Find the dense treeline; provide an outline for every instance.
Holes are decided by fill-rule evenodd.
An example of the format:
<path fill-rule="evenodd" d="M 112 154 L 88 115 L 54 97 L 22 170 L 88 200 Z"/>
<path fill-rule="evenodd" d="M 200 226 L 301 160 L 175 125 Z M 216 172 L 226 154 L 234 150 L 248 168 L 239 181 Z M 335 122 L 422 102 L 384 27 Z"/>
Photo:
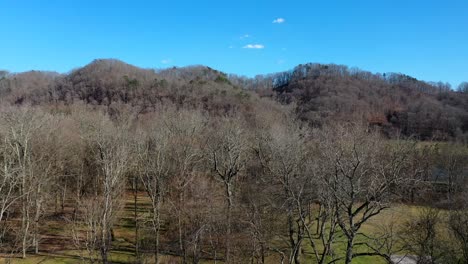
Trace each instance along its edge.
<path fill-rule="evenodd" d="M 467 148 L 461 145 L 418 143 L 410 139 L 385 140 L 380 132 L 361 124 L 336 124 L 313 129 L 284 110 L 280 112 L 270 109 L 243 115 L 233 112 L 222 115 L 214 115 L 200 108 L 179 108 L 168 106 L 152 113 L 124 112 L 111 116 L 103 111 L 83 106 L 72 106 L 49 110 L 29 107 L 2 109 L 0 120 L 0 166 L 0 213 L 2 253 L 26 256 L 41 252 L 42 242 L 48 231 L 40 227 L 54 215 L 69 229 L 69 240 L 84 261 L 110 263 L 109 257 L 118 238 L 113 229 L 124 211 L 125 200 L 134 197 L 132 227 L 134 237 L 132 250 L 137 262 L 158 262 L 163 255 L 177 256 L 184 263 L 206 260 L 234 263 L 351 263 L 352 259 L 367 256 L 377 256 L 389 262 L 395 254 L 411 254 L 435 263 L 466 263 L 466 186 Z M 390 223 L 374 233 L 362 232 L 363 227 L 396 203 L 406 203 L 436 205 L 449 210 L 446 214 L 433 208 L 422 211 L 419 218 L 406 223 Z M 142 206 L 141 199 L 149 201 Z"/>

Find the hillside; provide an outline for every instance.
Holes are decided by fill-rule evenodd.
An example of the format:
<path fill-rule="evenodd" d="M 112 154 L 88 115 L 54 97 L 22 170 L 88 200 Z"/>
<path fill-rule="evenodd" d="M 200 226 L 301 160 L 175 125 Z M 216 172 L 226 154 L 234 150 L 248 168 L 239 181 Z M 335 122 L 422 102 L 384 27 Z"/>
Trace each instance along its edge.
<path fill-rule="evenodd" d="M 447 140 L 457 138 L 466 141 L 468 129 L 468 93 L 456 92 L 450 89 L 450 85 L 442 83 L 427 83 L 403 74 L 375 74 L 341 65 L 304 64 L 298 66 L 291 71 L 248 78 L 231 75 L 203 66 L 193 66 L 160 70 L 144 69 L 113 59 L 100 59 L 66 74 L 35 71 L 14 74 L 2 73 L 0 80 L 0 97 L 6 103 L 16 105 L 70 105 L 76 103 L 82 103 L 98 107 L 104 107 L 115 112 L 121 111 L 123 105 L 135 109 L 139 112 L 151 112 L 165 105 L 169 105 L 197 108 L 220 114 L 240 109 L 246 110 L 241 112 L 252 112 L 252 108 L 263 108 L 278 107 L 274 101 L 294 106 L 298 117 L 314 126 L 320 126 L 330 121 L 359 121 L 380 127 L 389 136 L 401 133 L 407 136 L 415 136 L 421 139 Z"/>
<path fill-rule="evenodd" d="M 56 105 L 61 104 L 68 105 L 79 102 L 96 106 L 110 107 L 125 104 L 136 108 L 140 111 L 151 111 L 164 104 L 182 105 L 202 108 L 210 111 L 225 112 L 240 107 L 247 107 L 248 98 L 256 96 L 254 94 L 233 86 L 227 79 L 224 74 L 206 67 L 191 67 L 179 69 L 170 69 L 159 72 L 153 70 L 139 68 L 117 60 L 96 60 L 81 68 L 76 69 L 67 74 L 60 75 L 37 71 L 7 75 L 0 80 L 0 94 L 3 100 L 10 104 L 19 105 L 25 104 L 40 105 Z"/>
<path fill-rule="evenodd" d="M 373 126 L 380 126 L 389 135 L 401 133 L 407 136 L 416 136 L 422 139 L 432 139 L 443 140 L 457 138 L 465 138 L 468 130 L 468 93 L 458 92 L 453 91 L 448 83 L 428 83 L 403 74 L 394 73 L 376 74 L 342 65 L 305 64 L 298 66 L 290 71 L 263 76 L 259 76 L 251 80 L 245 80 L 235 77 L 234 79 L 259 92 L 268 94 L 265 90 L 273 90 L 277 100 L 284 104 L 295 103 L 298 117 L 309 122 L 313 125 L 320 126 L 329 121 L 363 121 Z"/>

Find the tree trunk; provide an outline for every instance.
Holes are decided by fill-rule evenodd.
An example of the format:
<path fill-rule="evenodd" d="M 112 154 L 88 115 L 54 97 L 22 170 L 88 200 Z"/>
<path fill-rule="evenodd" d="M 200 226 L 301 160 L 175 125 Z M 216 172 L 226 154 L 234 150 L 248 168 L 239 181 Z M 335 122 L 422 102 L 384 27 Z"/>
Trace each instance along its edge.
<path fill-rule="evenodd" d="M 161 198 L 158 194 L 156 198 L 156 203 L 153 207 L 153 223 L 155 234 L 154 250 L 154 254 L 155 264 L 158 264 L 159 260 L 159 246 L 160 226 L 160 210 Z M 179 223 L 180 225 L 180 220 Z"/>
<path fill-rule="evenodd" d="M 230 263 L 230 249 L 231 229 L 231 218 L 233 201 L 232 200 L 232 195 L 231 184 L 227 182 L 225 182 L 226 193 L 227 203 L 227 210 L 226 225 L 227 223 L 226 231 L 226 235 L 225 244 L 226 248 L 225 255 L 225 261 L 226 263 Z"/>
<path fill-rule="evenodd" d="M 353 248 L 354 236 L 352 235 L 349 237 L 348 238 L 347 244 L 346 255 L 345 264 L 350 264 L 352 262 L 353 254 Z"/>
<path fill-rule="evenodd" d="M 302 249 L 301 245 L 303 237 L 304 228 L 301 225 L 301 221 L 299 220 L 296 221 L 297 225 L 297 230 L 296 249 L 295 253 L 294 260 L 296 264 L 300 264 L 300 257 L 302 253 Z"/>
<path fill-rule="evenodd" d="M 63 214 L 65 210 L 65 202 L 67 190 L 67 186 L 66 183 L 62 192 L 61 199 L 61 210 Z"/>
<path fill-rule="evenodd" d="M 101 253 L 102 263 L 104 264 L 108 264 L 108 262 L 107 249 L 105 245 L 102 245 L 101 248 Z M 103 243 L 105 243 L 104 241 Z"/>
<path fill-rule="evenodd" d="M 265 247 L 263 242 L 261 242 L 260 250 L 261 252 L 261 263 L 264 264 L 265 262 Z"/>
<path fill-rule="evenodd" d="M 178 219 L 179 239 L 179 247 L 181 251 L 183 258 L 183 263 L 186 264 L 187 262 L 187 256 L 185 244 L 184 239 L 184 230 L 182 220 L 182 209 L 184 198 L 184 193 L 182 189 L 179 194 L 179 205 L 180 207 L 178 209 Z"/>
<path fill-rule="evenodd" d="M 135 257 L 138 263 L 140 261 L 139 254 L 139 229 L 137 205 L 138 197 L 138 188 L 137 184 L 138 184 L 136 175 L 135 177 L 134 175 L 133 183 L 134 205 L 134 213 L 135 233 Z"/>
<path fill-rule="evenodd" d="M 28 228 L 27 228 L 24 231 L 22 243 L 22 258 L 24 259 L 26 258 L 27 244 L 27 236 Z M 29 223 L 27 223 L 27 227 L 28 227 L 29 227 Z"/>
<path fill-rule="evenodd" d="M 24 259 L 26 258 L 27 248 L 27 240 L 29 231 L 30 223 L 29 216 L 29 212 L 25 209 L 26 211 L 23 216 L 22 221 L 23 230 L 22 249 L 22 258 Z"/>
<path fill-rule="evenodd" d="M 296 232 L 294 226 L 294 221 L 292 213 L 288 213 L 288 218 L 289 236 L 291 253 L 290 254 L 289 263 L 301 264 L 300 263 L 301 243 L 302 237 L 301 232 L 298 228 L 297 233 L 297 241 L 294 235 L 295 235 Z"/>
<path fill-rule="evenodd" d="M 41 198 L 37 197 L 36 196 L 35 203 L 35 211 L 33 227 L 33 244 L 35 252 L 35 254 L 38 254 L 39 252 L 39 237 L 38 239 L 39 233 L 39 222 L 41 211 L 41 202 L 42 204 Z M 40 185 L 37 186 L 39 186 L 37 192 L 39 195 L 40 191 Z"/>

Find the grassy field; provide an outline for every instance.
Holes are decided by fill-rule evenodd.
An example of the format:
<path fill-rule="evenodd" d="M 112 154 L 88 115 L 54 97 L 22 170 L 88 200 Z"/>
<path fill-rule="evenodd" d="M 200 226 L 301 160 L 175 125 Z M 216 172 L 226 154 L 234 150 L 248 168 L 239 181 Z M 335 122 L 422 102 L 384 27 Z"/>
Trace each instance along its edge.
<path fill-rule="evenodd" d="M 379 215 L 371 219 L 367 224 L 363 225 L 360 231 L 365 234 L 375 234 L 381 231 L 381 228 L 393 224 L 400 225 L 398 224 L 403 224 L 419 213 L 422 208 L 417 206 L 395 205 L 394 206 L 384 211 Z M 353 264 L 383 264 L 388 263 L 380 257 L 364 256 L 353 259 Z M 338 239 L 334 245 L 334 250 L 337 255 L 345 255 L 346 247 L 346 243 L 344 237 Z M 305 256 L 304 256 L 308 263 L 314 263 L 314 260 L 312 256 L 312 249 L 310 245 L 306 245 Z M 354 252 L 366 252 L 365 246 L 355 246 Z M 358 243 L 364 239 L 363 237 L 357 237 L 354 243 Z M 320 245 L 319 240 L 316 244 Z"/>
<path fill-rule="evenodd" d="M 43 227 L 43 234 L 48 234 L 44 238 L 40 246 L 40 253 L 37 255 L 30 254 L 26 259 L 16 258 L 9 258 L 10 263 L 27 264 L 61 264 L 82 263 L 83 261 L 78 250 L 74 249 L 71 241 L 69 227 L 60 220 L 49 220 Z M 119 221 L 114 230 L 115 238 L 112 245 L 113 249 L 110 253 L 110 260 L 114 263 L 135 263 L 134 248 L 134 240 L 135 236 L 133 216 L 133 200 L 129 193 L 124 209 L 120 215 Z M 421 208 L 415 206 L 395 205 L 374 218 L 367 224 L 362 227 L 362 233 L 371 234 L 378 232 L 381 226 L 387 225 L 393 222 L 399 224 L 403 223 L 420 212 Z M 385 261 L 378 257 L 362 257 L 354 259 L 353 263 L 358 264 L 371 263 L 376 264 L 385 263 Z M 304 247 L 304 251 L 303 258 L 305 263 L 313 263 L 312 250 L 310 246 L 306 243 Z M 342 254 L 345 250 L 345 244 L 343 239 L 338 239 L 334 248 L 335 252 Z M 161 256 L 161 263 L 179 263 L 179 259 L 174 256 Z M 143 213 L 149 202 L 144 198 L 140 198 L 138 202 L 140 208 L 144 208 L 139 211 Z M 267 259 L 269 263 L 279 263 L 278 255 L 272 255 Z M 0 257 L 0 261 L 7 263 L 7 259 Z M 357 246 L 356 251 L 363 250 Z M 144 197 L 143 193 L 140 197 Z"/>

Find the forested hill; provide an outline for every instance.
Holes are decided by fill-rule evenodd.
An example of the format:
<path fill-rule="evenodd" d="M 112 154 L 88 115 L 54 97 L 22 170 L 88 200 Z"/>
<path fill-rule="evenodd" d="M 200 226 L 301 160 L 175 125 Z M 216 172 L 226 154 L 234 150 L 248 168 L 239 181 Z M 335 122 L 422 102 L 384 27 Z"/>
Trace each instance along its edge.
<path fill-rule="evenodd" d="M 251 79 L 233 77 L 233 83 L 241 83 L 250 88 L 256 90 L 261 94 L 266 91 L 273 90 L 278 101 L 284 104 L 296 103 L 298 117 L 315 125 L 320 125 L 329 120 L 347 121 L 362 120 L 372 125 L 382 127 L 387 134 L 401 133 L 416 136 L 422 139 L 435 139 L 442 140 L 450 138 L 465 138 L 468 130 L 468 83 L 462 83 L 456 92 L 446 83 L 428 83 L 403 74 L 394 73 L 376 74 L 341 65 L 306 64 L 300 65 L 290 71 L 258 77 Z"/>
<path fill-rule="evenodd" d="M 210 68 L 201 66 L 195 66 L 179 69 L 169 69 L 158 72 L 154 70 L 139 68 L 117 60 L 96 60 L 81 68 L 76 69 L 67 74 L 61 74 L 35 71 L 15 74 L 4 74 L 4 78 L 0 77 L 0 97 L 8 104 L 19 105 L 23 104 L 42 105 L 68 105 L 76 103 L 83 103 L 99 107 L 107 107 L 113 111 L 117 111 L 129 106 L 143 112 L 153 111 L 162 105 L 172 104 L 187 107 L 203 108 L 212 112 L 223 112 L 236 110 L 240 107 L 248 107 L 248 102 L 254 94 L 234 86 L 226 79 L 226 75 Z"/>
<path fill-rule="evenodd" d="M 376 74 L 340 65 L 307 64 L 298 66 L 291 71 L 248 78 L 231 75 L 203 66 L 194 66 L 161 70 L 142 69 L 117 60 L 104 60 L 100 59 L 66 74 L 35 71 L 13 74 L 6 72 L 0 72 L 0 97 L 4 104 L 59 105 L 68 105 L 76 103 L 84 103 L 117 111 L 123 107 L 132 107 L 141 112 L 153 111 L 162 105 L 169 104 L 177 106 L 200 108 L 219 114 L 231 111 L 251 112 L 261 108 L 277 107 L 275 101 L 296 107 L 297 116 L 315 126 L 319 126 L 328 120 L 349 121 L 364 121 L 374 126 L 381 126 L 384 132 L 390 135 L 401 132 L 406 135 L 414 135 L 422 139 L 466 139 L 468 134 L 468 85 L 462 84 L 457 92 L 452 90 L 449 84 L 441 83 L 427 83 L 403 74 Z"/>

